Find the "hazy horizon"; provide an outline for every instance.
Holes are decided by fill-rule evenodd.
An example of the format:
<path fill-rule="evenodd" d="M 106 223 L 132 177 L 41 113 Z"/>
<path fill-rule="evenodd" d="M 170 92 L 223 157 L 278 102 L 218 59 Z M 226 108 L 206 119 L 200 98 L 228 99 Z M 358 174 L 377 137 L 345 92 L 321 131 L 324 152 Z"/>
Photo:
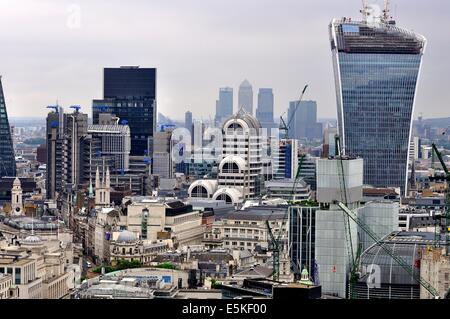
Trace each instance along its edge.
<path fill-rule="evenodd" d="M 158 111 L 174 120 L 183 120 L 185 110 L 192 110 L 194 118 L 207 119 L 214 116 L 219 87 L 234 87 L 234 101 L 236 110 L 238 85 L 246 78 L 253 85 L 255 110 L 257 103 L 257 92 L 260 87 L 269 87 L 274 89 L 276 117 L 287 110 L 289 101 L 296 100 L 304 84 L 311 85 L 304 99 L 317 100 L 319 118 L 336 118 L 336 103 L 331 55 L 328 36 L 328 24 L 334 18 L 345 16 L 360 19 L 361 1 L 311 0 L 230 0 L 225 3 L 221 1 L 181 0 L 166 1 L 158 0 L 128 0 L 125 7 L 119 0 L 77 1 L 59 1 L 3 0 L 0 25 L 5 31 L 2 36 L 2 54 L 0 69 L 9 117 L 44 117 L 48 110 L 46 106 L 58 102 L 65 107 L 76 104 L 82 105 L 82 111 L 91 115 L 92 100 L 102 98 L 103 82 L 103 67 L 118 67 L 122 65 L 137 65 L 157 68 L 157 95 Z M 425 36 L 428 40 L 417 98 L 415 118 L 422 112 L 425 118 L 449 117 L 447 104 L 450 99 L 450 77 L 441 75 L 442 70 L 450 70 L 447 54 L 450 50 L 446 27 L 450 2 L 443 0 L 420 1 L 416 0 L 392 0 L 393 15 L 400 27 L 413 30 Z"/>

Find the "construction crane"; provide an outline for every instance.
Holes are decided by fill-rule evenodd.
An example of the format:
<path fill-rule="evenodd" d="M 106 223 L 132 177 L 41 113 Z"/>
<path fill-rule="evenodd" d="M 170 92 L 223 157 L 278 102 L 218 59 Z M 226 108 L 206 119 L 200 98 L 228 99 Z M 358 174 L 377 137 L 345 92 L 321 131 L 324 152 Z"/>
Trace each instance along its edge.
<path fill-rule="evenodd" d="M 279 281 L 280 272 L 279 268 L 280 264 L 279 260 L 280 256 L 280 253 L 283 249 L 281 242 L 281 237 L 283 233 L 283 228 L 288 220 L 289 208 L 295 201 L 295 192 L 299 180 L 301 175 L 301 168 L 305 159 L 306 155 L 302 154 L 300 158 L 299 166 L 294 181 L 290 196 L 290 200 L 288 200 L 288 206 L 284 215 L 282 221 L 277 237 L 275 237 L 269 222 L 270 217 L 265 221 L 269 236 L 270 239 L 269 244 L 269 249 L 272 253 L 273 265 L 273 272 L 272 276 L 274 281 Z"/>
<path fill-rule="evenodd" d="M 293 112 L 287 124 L 283 118 L 283 115 L 287 113 L 286 112 L 281 115 L 280 118 L 280 123 L 279 130 L 285 133 L 282 135 L 284 139 L 288 139 L 289 138 L 289 134 L 290 126 L 292 122 L 295 117 L 295 115 L 300 104 L 309 85 L 305 85 L 304 89 L 303 89 L 299 99 L 297 102 Z"/>
<path fill-rule="evenodd" d="M 75 110 L 75 113 L 78 113 L 81 108 L 81 106 L 77 105 L 72 105 L 74 106 L 70 106 L 70 108 Z"/>
<path fill-rule="evenodd" d="M 432 285 L 422 278 L 418 272 L 414 271 L 413 267 L 406 262 L 403 258 L 395 254 L 393 250 L 384 243 L 383 243 L 381 238 L 377 234 L 372 231 L 370 227 L 360 220 L 354 212 L 348 208 L 345 204 L 341 202 L 337 202 L 337 204 L 344 213 L 350 218 L 379 246 L 416 281 L 432 295 L 436 299 L 440 298 L 438 292 Z"/>
<path fill-rule="evenodd" d="M 385 23 L 388 23 L 391 19 L 392 18 L 390 14 L 390 0 L 384 0 L 384 1 L 383 17 L 382 18 Z"/>
<path fill-rule="evenodd" d="M 48 109 L 53 109 L 55 113 L 59 113 L 59 106 L 57 105 L 53 106 L 47 106 Z"/>
<path fill-rule="evenodd" d="M 450 188 L 449 190 L 450 184 L 450 173 L 443 159 L 442 155 L 435 144 L 433 142 L 432 146 L 433 152 L 437 157 L 445 173 L 445 177 L 440 179 L 446 180 L 445 201 L 445 210 L 444 214 L 440 216 L 436 216 L 436 225 L 438 225 L 437 221 L 440 221 L 439 225 L 441 229 L 439 232 L 439 234 L 443 234 L 445 236 L 444 241 L 445 239 L 445 252 L 448 257 L 450 254 L 449 248 L 450 240 L 450 235 L 449 237 L 450 229 Z M 435 242 L 435 246 L 439 247 L 440 238 L 436 238 Z M 434 177 L 433 180 L 438 180 L 439 178 Z M 438 231 L 436 229 L 436 236 L 438 236 Z"/>

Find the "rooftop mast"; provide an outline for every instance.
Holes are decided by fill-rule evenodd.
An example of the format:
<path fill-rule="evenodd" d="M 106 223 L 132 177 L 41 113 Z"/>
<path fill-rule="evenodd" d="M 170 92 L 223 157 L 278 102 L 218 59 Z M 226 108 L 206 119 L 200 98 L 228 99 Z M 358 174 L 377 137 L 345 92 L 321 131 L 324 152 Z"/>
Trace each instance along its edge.
<path fill-rule="evenodd" d="M 362 0 L 363 6 L 362 10 L 359 11 L 362 13 L 363 17 L 363 21 L 367 21 L 367 18 L 369 14 L 369 9 L 368 0 Z"/>
<path fill-rule="evenodd" d="M 384 0 L 384 7 L 383 14 L 382 18 L 383 22 L 388 23 L 392 18 L 392 16 L 390 14 L 390 0 Z"/>

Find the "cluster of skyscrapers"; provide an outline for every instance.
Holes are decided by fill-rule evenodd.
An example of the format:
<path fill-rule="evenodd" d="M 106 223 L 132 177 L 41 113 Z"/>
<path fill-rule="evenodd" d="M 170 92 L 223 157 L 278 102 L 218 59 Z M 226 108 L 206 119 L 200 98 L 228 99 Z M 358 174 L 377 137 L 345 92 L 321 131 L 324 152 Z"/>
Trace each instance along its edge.
<path fill-rule="evenodd" d="M 388 256 L 376 248 L 374 237 L 368 235 L 360 224 L 346 222 L 342 210 L 343 203 L 358 215 L 358 220 L 370 226 L 376 236 L 383 237 L 399 230 L 399 195 L 403 196 L 407 189 L 409 153 L 415 100 L 426 41 L 424 37 L 399 27 L 387 14 L 376 16 L 372 7 L 364 6 L 362 22 L 349 19 L 334 19 L 328 27 L 334 71 L 337 102 L 338 128 L 324 128 L 317 118 L 317 103 L 313 101 L 291 101 L 287 109 L 288 136 L 281 138 L 262 134 L 262 129 L 278 128 L 274 116 L 274 94 L 272 88 L 260 88 L 255 109 L 253 87 L 247 79 L 239 85 L 237 110 L 233 101 L 233 87 L 220 88 L 215 113 L 215 124 L 223 135 L 223 146 L 217 159 L 199 164 L 190 161 L 175 165 L 173 158 L 172 126 L 156 128 L 156 69 L 135 67 L 105 68 L 103 98 L 93 100 L 92 124 L 78 106 L 72 106 L 73 112 L 65 112 L 61 106 L 51 106 L 46 121 L 46 198 L 71 207 L 85 192 L 101 208 L 123 209 L 122 199 L 132 195 L 152 196 L 152 201 L 138 197 L 130 199 L 127 215 L 135 207 L 135 225 L 119 234 L 123 240 L 113 244 L 134 246 L 138 239 L 132 232 L 135 226 L 142 239 L 147 239 L 147 232 L 157 240 L 177 240 L 171 235 L 186 236 L 194 229 L 196 233 L 184 243 L 201 243 L 213 247 L 232 248 L 240 252 L 246 249 L 258 256 L 263 250 L 274 253 L 276 249 L 269 247 L 270 219 L 277 227 L 278 234 L 282 234 L 286 217 L 277 217 L 274 211 L 281 208 L 289 218 L 285 236 L 276 245 L 285 245 L 285 255 L 279 256 L 280 275 L 288 281 L 292 274 L 306 276 L 307 285 L 321 285 L 323 293 L 337 297 L 348 298 L 350 290 L 368 299 L 370 292 L 398 296 L 418 294 L 416 282 L 403 282 L 412 278 L 403 269 L 390 266 L 389 282 L 378 290 L 367 292 L 362 280 L 356 283 L 356 290 L 349 286 L 349 274 L 354 266 L 348 257 L 361 253 L 363 266 L 370 266 L 369 258 L 384 258 L 386 274 Z M 16 175 L 15 158 L 0 77 L 0 177 Z M 152 211 L 158 200 L 154 177 L 176 180 L 175 172 L 182 173 L 182 183 L 172 187 L 173 193 L 190 203 L 186 206 L 178 199 Z M 412 246 L 414 250 L 408 262 L 415 263 L 417 246 L 422 247 L 424 235 L 405 236 L 404 242 L 410 245 L 397 254 L 408 257 Z M 315 140 L 324 137 L 321 158 L 314 158 L 301 149 L 301 142 Z M 167 211 L 175 226 L 170 229 L 149 224 L 152 217 Z M 193 136 L 198 129 L 202 138 L 206 126 L 196 127 L 192 114 L 189 110 L 185 115 L 185 126 Z M 224 214 L 217 223 L 206 221 L 220 208 L 233 210 L 229 215 Z M 403 240 L 396 234 L 382 240 L 394 244 Z M 20 181 L 14 181 L 15 193 L 22 195 Z M 102 249 L 107 240 L 103 228 L 100 236 Z M 22 206 L 22 201 L 12 201 L 12 207 Z M 206 152 L 205 141 L 201 140 L 201 153 Z M 191 205 L 204 209 L 201 216 Z M 63 212 L 73 213 L 68 209 L 60 208 Z M 193 145 L 195 137 L 186 143 Z M 275 262 L 275 254 L 269 255 Z"/>
<path fill-rule="evenodd" d="M 216 125 L 221 125 L 223 121 L 229 117 L 234 113 L 242 109 L 251 114 L 255 115 L 253 103 L 254 101 L 254 95 L 252 86 L 248 80 L 244 80 L 239 87 L 238 96 L 238 101 L 237 110 L 234 109 L 233 96 L 233 88 L 229 87 L 220 88 L 219 93 L 219 98 L 216 102 L 216 112 L 215 119 Z M 263 128 L 269 129 L 277 127 L 274 121 L 274 96 L 272 88 L 260 88 L 258 93 L 256 113 L 256 117 L 260 122 Z"/>
<path fill-rule="evenodd" d="M 134 193 L 145 195 L 147 189 L 148 177 L 153 151 L 153 140 L 156 129 L 156 69 L 134 67 L 104 68 L 104 99 L 93 101 L 93 110 L 92 114 L 93 124 L 89 124 L 87 114 L 81 112 L 79 106 L 73 106 L 73 113 L 67 113 L 59 106 L 49 107 L 54 109 L 47 115 L 47 198 L 56 199 L 58 194 L 66 193 L 71 194 L 82 188 L 92 186 L 92 180 L 98 167 L 103 174 L 107 167 L 111 172 L 112 184 L 116 186 L 125 186 Z"/>

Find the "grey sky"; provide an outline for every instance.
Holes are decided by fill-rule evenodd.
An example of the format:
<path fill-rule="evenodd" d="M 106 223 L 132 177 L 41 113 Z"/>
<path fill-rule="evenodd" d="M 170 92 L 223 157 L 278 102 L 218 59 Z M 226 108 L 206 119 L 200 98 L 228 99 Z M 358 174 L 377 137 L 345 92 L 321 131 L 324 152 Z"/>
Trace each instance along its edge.
<path fill-rule="evenodd" d="M 295 100 L 306 83 L 311 85 L 306 98 L 318 101 L 319 117 L 336 117 L 334 84 L 328 36 L 328 25 L 333 17 L 360 17 L 361 0 L 133 0 L 125 1 L 109 0 L 55 1 L 41 0 L 1 0 L 0 21 L 1 39 L 0 72 L 2 76 L 9 116 L 44 116 L 47 112 L 46 106 L 55 103 L 57 98 L 63 106 L 82 104 L 82 110 L 91 114 L 91 100 L 102 97 L 102 68 L 106 66 L 135 65 L 158 68 L 158 111 L 174 119 L 183 119 L 185 110 L 190 109 L 195 118 L 214 116 L 219 86 L 232 86 L 235 90 L 235 109 L 237 102 L 237 89 L 244 77 L 250 81 L 256 94 L 259 87 L 270 87 L 274 88 L 276 116 L 286 110 L 290 100 Z M 399 26 L 414 30 L 427 37 L 428 42 L 417 101 L 416 116 L 422 111 L 426 117 L 450 116 L 450 60 L 448 56 L 450 49 L 450 0 L 391 0 L 393 12 Z M 80 8 L 80 24 L 77 28 L 76 10 Z"/>

